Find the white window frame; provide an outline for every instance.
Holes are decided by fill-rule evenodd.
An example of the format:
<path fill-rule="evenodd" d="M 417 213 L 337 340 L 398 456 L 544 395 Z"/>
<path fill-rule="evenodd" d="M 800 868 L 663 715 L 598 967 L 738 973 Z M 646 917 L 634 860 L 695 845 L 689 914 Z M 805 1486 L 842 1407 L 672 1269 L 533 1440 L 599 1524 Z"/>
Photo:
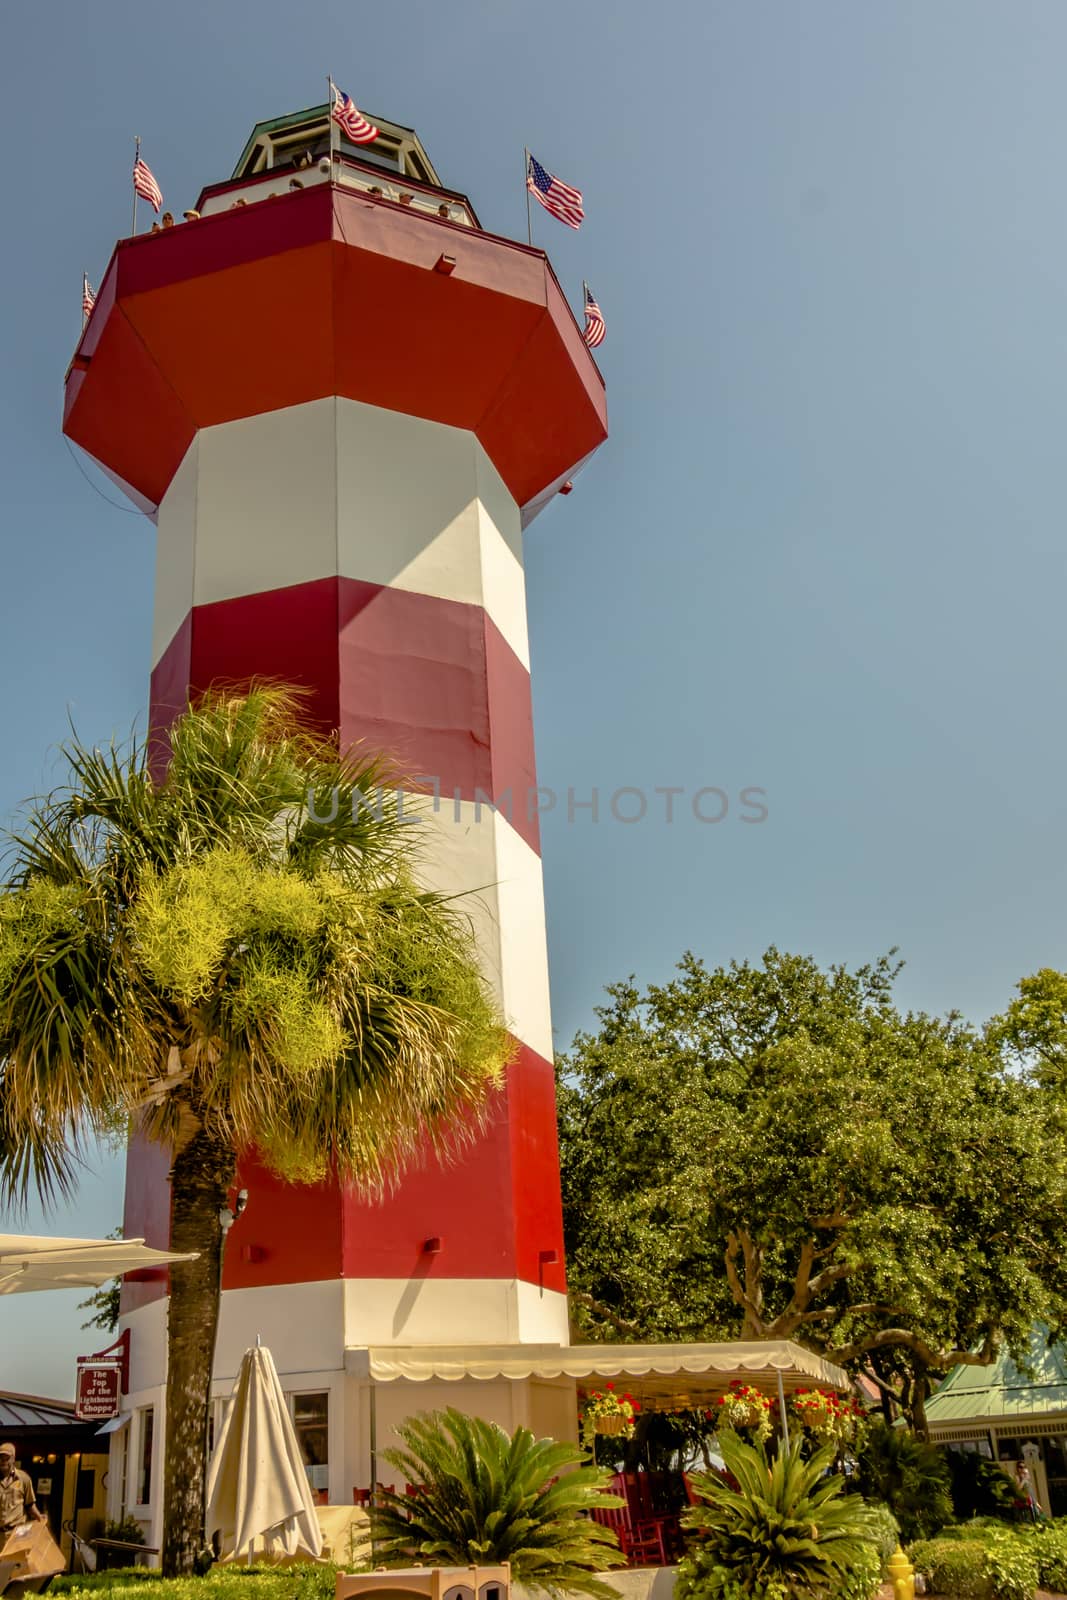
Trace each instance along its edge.
<path fill-rule="evenodd" d="M 150 1404 L 137 1408 L 136 1447 L 133 1458 L 133 1496 L 131 1500 L 131 1510 L 134 1514 L 148 1512 L 152 1507 L 156 1483 L 157 1430 L 155 1424 L 156 1405 Z M 146 1418 L 150 1415 L 152 1419 L 151 1446 L 148 1467 L 148 1485 L 149 1499 L 140 1500 L 144 1462 Z"/>

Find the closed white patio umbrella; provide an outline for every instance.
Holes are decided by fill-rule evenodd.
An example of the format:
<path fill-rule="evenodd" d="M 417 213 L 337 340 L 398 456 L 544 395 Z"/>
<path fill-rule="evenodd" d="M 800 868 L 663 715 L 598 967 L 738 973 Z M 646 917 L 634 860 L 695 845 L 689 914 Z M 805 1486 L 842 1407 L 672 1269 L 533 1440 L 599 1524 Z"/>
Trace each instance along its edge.
<path fill-rule="evenodd" d="M 142 1239 L 90 1239 L 0 1234 L 0 1295 L 55 1289 L 97 1287 L 125 1273 L 189 1259 L 193 1256 L 160 1251 L 147 1246 Z"/>
<path fill-rule="evenodd" d="M 324 1544 L 298 1442 L 273 1359 L 267 1349 L 257 1344 L 245 1352 L 233 1391 L 231 1402 L 209 1465 L 207 1485 L 207 1538 L 219 1532 L 223 1558 L 251 1557 L 257 1540 L 268 1558 L 320 1557 Z"/>

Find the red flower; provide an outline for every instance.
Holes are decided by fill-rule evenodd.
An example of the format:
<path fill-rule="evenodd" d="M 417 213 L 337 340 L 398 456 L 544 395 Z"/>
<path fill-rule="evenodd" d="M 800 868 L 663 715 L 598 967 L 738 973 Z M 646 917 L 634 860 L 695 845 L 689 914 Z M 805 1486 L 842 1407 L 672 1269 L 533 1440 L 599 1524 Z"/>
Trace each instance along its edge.
<path fill-rule="evenodd" d="M 609 1391 L 613 1391 L 615 1387 L 614 1383 L 610 1381 L 605 1383 L 605 1388 Z"/>

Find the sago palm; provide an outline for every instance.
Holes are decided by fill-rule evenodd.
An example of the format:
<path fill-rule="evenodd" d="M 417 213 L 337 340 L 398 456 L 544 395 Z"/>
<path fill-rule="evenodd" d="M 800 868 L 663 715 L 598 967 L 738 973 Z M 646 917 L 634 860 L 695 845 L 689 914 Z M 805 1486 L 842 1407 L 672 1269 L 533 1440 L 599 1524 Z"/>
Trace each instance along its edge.
<path fill-rule="evenodd" d="M 508 1058 L 508 1041 L 479 975 L 466 919 L 417 887 L 415 849 L 423 829 L 408 826 L 382 798 L 376 762 L 346 760 L 300 728 L 300 697 L 275 686 L 211 697 L 173 724 L 163 750 L 66 747 L 70 783 L 33 806 L 20 833 L 11 837 L 0 901 L 0 1193 L 13 1197 L 69 1190 L 85 1141 L 136 1121 L 172 1153 L 171 1247 L 199 1255 L 171 1269 L 163 1561 L 169 1574 L 189 1570 L 202 1538 L 207 1407 L 218 1313 L 222 1207 L 234 1179 L 237 1153 L 254 1147 L 272 1170 L 292 1180 L 318 1180 L 327 1170 L 367 1188 L 377 1188 L 428 1142 L 439 1145 L 478 1108 Z"/>
<path fill-rule="evenodd" d="M 861 1497 L 842 1493 L 842 1478 L 826 1475 L 834 1459 L 834 1446 L 824 1447 L 807 1460 L 801 1456 L 802 1440 L 794 1439 L 789 1449 L 781 1445 L 770 1460 L 763 1446 L 753 1447 L 724 1431 L 718 1442 L 726 1467 L 738 1486 L 736 1491 L 712 1474 L 694 1474 L 691 1481 L 702 1502 L 683 1515 L 683 1523 L 700 1536 L 682 1576 L 682 1591 L 702 1588 L 695 1570 L 728 1573 L 747 1594 L 785 1593 L 790 1596 L 817 1596 L 836 1591 L 852 1566 L 865 1560 L 873 1533 Z"/>
<path fill-rule="evenodd" d="M 590 1465 L 578 1446 L 537 1438 L 522 1426 L 510 1435 L 500 1426 L 450 1409 L 414 1418 L 396 1429 L 406 1448 L 387 1451 L 385 1455 L 401 1476 L 420 1486 L 412 1497 L 382 1491 L 382 1506 L 373 1514 L 376 1555 L 388 1565 L 510 1564 L 513 1579 L 554 1593 L 580 1592 L 603 1600 L 617 1600 L 617 1593 L 594 1575 L 622 1562 L 614 1533 L 586 1516 L 593 1508 L 621 1506 L 619 1497 L 605 1492 L 609 1475 Z"/>

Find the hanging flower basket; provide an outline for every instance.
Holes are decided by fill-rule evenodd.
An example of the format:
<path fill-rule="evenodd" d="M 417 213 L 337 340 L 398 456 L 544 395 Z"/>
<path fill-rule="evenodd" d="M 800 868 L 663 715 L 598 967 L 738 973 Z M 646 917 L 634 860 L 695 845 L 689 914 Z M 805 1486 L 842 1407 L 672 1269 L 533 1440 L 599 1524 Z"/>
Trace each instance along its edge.
<path fill-rule="evenodd" d="M 819 1443 L 832 1443 L 840 1449 L 857 1443 L 863 1432 L 866 1418 L 863 1407 L 856 1401 L 828 1390 L 803 1389 L 797 1391 L 792 1401 L 792 1409 L 797 1420 Z"/>
<path fill-rule="evenodd" d="M 587 1449 L 593 1450 L 596 1435 L 608 1435 L 632 1437 L 635 1425 L 634 1421 L 635 1415 L 640 1409 L 639 1403 L 627 1394 L 616 1395 L 613 1384 L 608 1383 L 603 1391 L 596 1391 L 580 1395 L 582 1440 Z"/>
<path fill-rule="evenodd" d="M 777 1403 L 751 1386 L 736 1380 L 731 1383 L 729 1392 L 718 1399 L 718 1424 L 735 1430 L 751 1431 L 756 1442 L 761 1443 L 769 1438 L 773 1429 L 773 1417 L 777 1410 Z"/>

